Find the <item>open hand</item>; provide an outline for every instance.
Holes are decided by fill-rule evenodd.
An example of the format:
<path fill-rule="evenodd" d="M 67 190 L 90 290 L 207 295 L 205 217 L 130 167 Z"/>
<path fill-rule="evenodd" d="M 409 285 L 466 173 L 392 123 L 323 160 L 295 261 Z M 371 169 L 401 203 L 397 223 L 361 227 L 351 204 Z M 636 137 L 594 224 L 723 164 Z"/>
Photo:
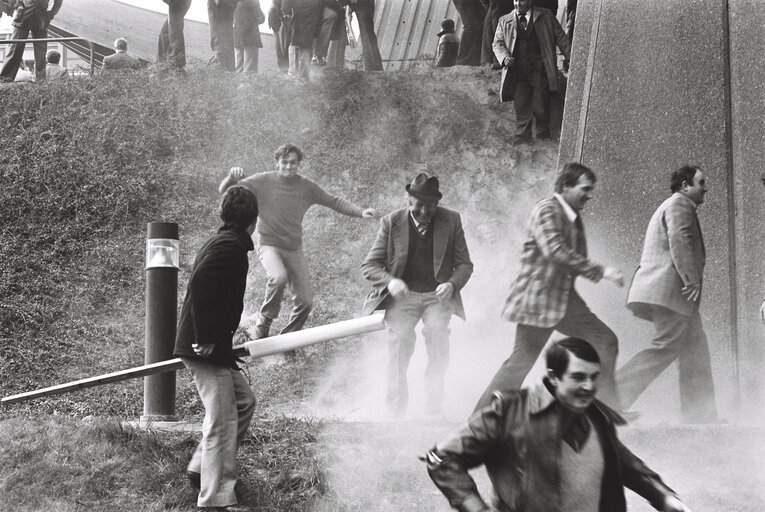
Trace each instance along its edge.
<path fill-rule="evenodd" d="M 686 299 L 689 302 L 694 302 L 698 300 L 700 296 L 701 286 L 699 283 L 695 284 L 688 285 L 682 288 L 681 293 Z"/>
<path fill-rule="evenodd" d="M 363 210 L 362 214 L 362 218 L 378 218 L 378 214 L 374 208 L 367 208 Z"/>

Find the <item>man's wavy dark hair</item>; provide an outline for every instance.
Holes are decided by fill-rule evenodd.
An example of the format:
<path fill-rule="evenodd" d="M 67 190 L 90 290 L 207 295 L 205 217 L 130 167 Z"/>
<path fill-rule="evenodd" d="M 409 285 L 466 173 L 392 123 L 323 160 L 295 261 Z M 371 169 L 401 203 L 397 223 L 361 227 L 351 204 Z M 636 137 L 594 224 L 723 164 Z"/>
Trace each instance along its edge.
<path fill-rule="evenodd" d="M 565 187 L 572 187 L 576 185 L 581 176 L 584 176 L 594 184 L 596 181 L 596 177 L 593 171 L 589 168 L 576 162 L 569 162 L 562 168 L 557 177 L 555 184 L 555 192 L 561 193 Z"/>
<path fill-rule="evenodd" d="M 568 367 L 571 353 L 578 358 L 593 363 L 600 363 L 600 359 L 596 351 L 591 344 L 581 338 L 568 337 L 554 342 L 546 352 L 546 367 L 553 372 L 555 376 L 560 378 L 566 371 Z"/>
<path fill-rule="evenodd" d="M 683 183 L 688 183 L 689 185 L 693 185 L 693 181 L 696 173 L 700 169 L 696 166 L 690 165 L 686 165 L 672 172 L 670 183 L 670 188 L 673 193 L 680 191 L 682 188 Z"/>
<path fill-rule="evenodd" d="M 283 144 L 277 148 L 274 154 L 274 159 L 278 162 L 282 157 L 286 157 L 290 153 L 295 153 L 298 159 L 298 162 L 301 162 L 304 156 L 302 151 L 296 146 L 292 144 Z"/>
<path fill-rule="evenodd" d="M 220 208 L 220 217 L 226 227 L 235 227 L 246 228 L 256 221 L 258 214 L 258 206 L 256 197 L 251 191 L 244 187 L 240 186 L 233 186 L 226 191 L 221 199 Z"/>

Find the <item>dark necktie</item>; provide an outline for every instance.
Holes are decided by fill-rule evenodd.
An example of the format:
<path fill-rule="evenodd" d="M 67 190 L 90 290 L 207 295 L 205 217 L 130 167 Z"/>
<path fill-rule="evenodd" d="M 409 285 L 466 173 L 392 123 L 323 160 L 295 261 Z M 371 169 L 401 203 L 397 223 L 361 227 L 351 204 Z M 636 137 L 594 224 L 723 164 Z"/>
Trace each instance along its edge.
<path fill-rule="evenodd" d="M 575 222 L 575 243 L 574 248 L 577 253 L 584 255 L 586 255 L 586 242 L 584 232 L 584 228 L 582 220 L 580 215 L 577 215 Z"/>
<path fill-rule="evenodd" d="M 420 223 L 417 227 L 418 233 L 419 231 L 420 236 L 425 236 L 426 233 L 428 228 L 428 224 Z"/>
<path fill-rule="evenodd" d="M 519 15 L 519 21 L 521 29 L 525 31 L 527 26 L 527 22 L 526 17 L 525 15 L 521 15 L 520 17 Z"/>
<path fill-rule="evenodd" d="M 573 450 L 579 453 L 589 437 L 591 426 L 584 413 L 574 413 L 561 406 L 561 432 L 563 441 L 567 443 Z"/>

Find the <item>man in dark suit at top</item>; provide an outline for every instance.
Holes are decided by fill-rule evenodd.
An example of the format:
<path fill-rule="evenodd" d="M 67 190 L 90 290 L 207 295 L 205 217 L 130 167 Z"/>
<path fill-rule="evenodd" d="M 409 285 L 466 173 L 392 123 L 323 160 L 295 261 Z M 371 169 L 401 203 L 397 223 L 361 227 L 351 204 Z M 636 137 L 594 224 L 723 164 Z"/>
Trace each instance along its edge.
<path fill-rule="evenodd" d="M 493 47 L 497 60 L 503 67 L 500 95 L 500 101 L 514 101 L 516 116 L 515 143 L 531 142 L 532 136 L 532 120 L 536 119 L 536 138 L 541 139 L 550 138 L 549 115 L 549 96 L 551 92 L 557 92 L 560 88 L 555 47 L 560 49 L 566 61 L 570 59 L 570 42 L 557 19 L 546 8 L 532 8 L 532 0 L 514 0 L 515 9 L 510 13 L 500 18 L 495 35 Z"/>
<path fill-rule="evenodd" d="M 699 309 L 705 261 L 705 249 L 701 230 L 696 211 L 708 190 L 705 176 L 697 166 L 685 166 L 673 172 L 670 182 L 671 196 L 662 203 L 653 215 L 648 225 L 641 259 L 629 292 L 627 304 L 636 316 L 653 322 L 655 331 L 652 346 L 639 352 L 618 371 L 620 398 L 624 407 L 631 406 L 652 381 L 662 373 L 674 360 L 678 360 L 681 410 L 682 420 L 687 423 L 704 423 L 717 421 L 715 394 L 707 339 L 703 328 Z"/>
<path fill-rule="evenodd" d="M 63 0 L 54 0 L 49 10 L 50 0 L 13 0 L 5 3 L 5 12 L 14 6 L 12 39 L 28 39 L 30 31 L 33 39 L 46 38 L 49 25 L 62 6 Z M 15 43 L 0 70 L 0 81 L 10 82 L 14 80 L 24 53 L 25 43 Z M 35 82 L 45 81 L 46 75 L 46 64 L 47 42 L 42 42 L 33 43 L 35 66 Z"/>
<path fill-rule="evenodd" d="M 363 276 L 375 286 L 365 302 L 365 312 L 369 313 L 379 308 L 385 309 L 389 338 L 388 376 L 386 402 L 388 413 L 396 417 L 404 416 L 408 404 L 407 371 L 416 340 L 415 327 L 422 320 L 428 360 L 425 372 L 426 414 L 440 413 L 444 391 L 444 376 L 448 365 L 449 351 L 449 322 L 453 313 L 465 319 L 460 293 L 473 271 L 459 213 L 438 206 L 441 197 L 438 178 L 421 172 L 406 186 L 408 206 L 393 212 L 382 218 L 376 239 L 362 266 Z"/>
<path fill-rule="evenodd" d="M 592 170 L 578 163 L 567 163 L 558 175 L 553 196 L 539 201 L 534 207 L 529 222 L 527 238 L 523 246 L 520 269 L 512 284 L 502 312 L 503 319 L 517 323 L 513 352 L 502 365 L 480 399 L 476 410 L 488 404 L 494 392 L 519 389 L 554 329 L 565 335 L 588 340 L 597 350 L 601 363 L 601 393 L 599 399 L 613 408 L 620 409 L 615 387 L 614 373 L 618 350 L 618 341 L 615 333 L 590 310 L 574 288 L 574 280 L 580 275 L 596 283 L 605 278 L 622 288 L 623 276 L 620 271 L 589 259 L 581 212 L 585 205 L 593 196 L 596 178 Z"/>
<path fill-rule="evenodd" d="M 136 70 L 141 68 L 140 60 L 128 54 L 128 42 L 123 38 L 117 38 L 114 43 L 114 47 L 115 53 L 104 58 L 102 68 L 103 71 L 126 70 Z"/>

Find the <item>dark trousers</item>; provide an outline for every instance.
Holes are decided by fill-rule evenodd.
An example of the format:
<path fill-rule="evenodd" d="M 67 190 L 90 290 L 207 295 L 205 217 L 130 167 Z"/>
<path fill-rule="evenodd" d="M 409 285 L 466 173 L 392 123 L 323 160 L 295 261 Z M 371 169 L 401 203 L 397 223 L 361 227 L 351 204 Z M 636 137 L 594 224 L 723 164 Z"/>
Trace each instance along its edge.
<path fill-rule="evenodd" d="M 277 61 L 279 69 L 283 72 L 287 72 L 289 68 L 289 48 L 291 39 L 292 23 L 292 19 L 287 20 L 282 20 L 282 23 L 279 29 L 274 31 L 274 38 Z"/>
<path fill-rule="evenodd" d="M 407 369 L 414 351 L 416 338 L 415 328 L 421 319 L 423 323 L 423 333 L 428 359 L 425 375 L 426 412 L 440 412 L 444 391 L 444 379 L 449 361 L 449 322 L 454 310 L 452 301 L 441 301 L 435 296 L 435 292 L 419 292 L 409 291 L 406 295 L 395 300 L 393 306 L 386 311 L 386 323 L 389 329 L 386 406 L 389 414 L 402 417 L 407 408 L 408 399 Z"/>
<path fill-rule="evenodd" d="M 678 361 L 681 416 L 684 423 L 705 423 L 717 420 L 716 401 L 707 339 L 698 310 L 691 316 L 682 315 L 666 308 L 654 305 L 652 312 L 655 334 L 651 342 L 652 346 L 639 352 L 617 371 L 621 402 L 625 408 L 630 407 L 653 380 L 657 378 L 674 360 Z"/>
<path fill-rule="evenodd" d="M 0 73 L 0 77 L 4 80 L 9 81 L 14 81 L 24 54 L 25 43 L 18 43 L 13 45 L 9 56 L 7 56 Z M 47 42 L 36 42 L 32 44 L 34 48 L 35 72 L 35 80 L 39 82 L 45 80 Z M 47 28 L 36 30 L 38 29 L 21 28 L 13 26 L 12 39 L 28 39 L 31 31 L 32 38 L 47 38 Z"/>
<path fill-rule="evenodd" d="M 191 0 L 171 0 L 168 5 L 168 16 L 163 25 L 159 33 L 157 57 L 157 62 L 165 62 L 174 68 L 184 68 L 186 64 L 184 32 L 184 17 L 191 5 Z"/>
<path fill-rule="evenodd" d="M 324 7 L 322 12 L 322 16 L 319 34 L 318 35 L 315 41 L 314 54 L 317 58 L 326 58 L 328 53 L 329 46 L 334 28 L 339 19 L 338 13 L 332 9 Z"/>
<path fill-rule="evenodd" d="M 511 71 L 511 78 L 515 86 L 514 103 L 516 115 L 516 136 L 532 138 L 532 121 L 536 119 L 536 129 L 537 137 L 550 135 L 549 126 L 549 86 L 543 64 L 540 58 L 532 57 L 516 57 L 516 62 Z"/>
<path fill-rule="evenodd" d="M 457 61 L 457 65 L 462 65 L 479 66 L 481 62 L 481 58 L 483 30 L 486 11 L 479 0 L 452 0 L 462 20 L 463 27 Z"/>
<path fill-rule="evenodd" d="M 601 370 L 597 397 L 612 408 L 620 409 L 617 395 L 614 375 L 618 349 L 618 340 L 614 332 L 599 319 L 587 306 L 578 294 L 572 289 L 569 294 L 569 299 L 565 316 L 555 326 L 548 328 L 537 327 L 521 324 L 517 324 L 515 343 L 511 355 L 501 366 L 479 400 L 476 410 L 489 404 L 495 391 L 503 392 L 520 388 L 526 376 L 544 347 L 551 333 L 555 330 L 567 336 L 580 338 L 589 342 L 596 350 L 601 361 Z"/>
<path fill-rule="evenodd" d="M 356 15 L 359 25 L 362 50 L 362 56 L 364 63 L 364 67 L 366 71 L 383 71 L 382 60 L 374 27 L 374 0 L 358 0 L 358 3 L 350 3 L 351 8 Z"/>
<path fill-rule="evenodd" d="M 212 0 L 208 0 L 208 11 L 211 48 L 214 54 L 210 61 L 211 64 L 219 64 L 224 70 L 231 71 L 235 71 L 234 40 L 233 24 L 234 12 L 234 6 L 224 3 L 217 7 Z"/>

